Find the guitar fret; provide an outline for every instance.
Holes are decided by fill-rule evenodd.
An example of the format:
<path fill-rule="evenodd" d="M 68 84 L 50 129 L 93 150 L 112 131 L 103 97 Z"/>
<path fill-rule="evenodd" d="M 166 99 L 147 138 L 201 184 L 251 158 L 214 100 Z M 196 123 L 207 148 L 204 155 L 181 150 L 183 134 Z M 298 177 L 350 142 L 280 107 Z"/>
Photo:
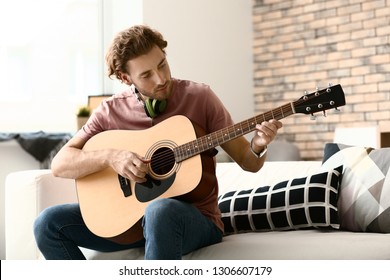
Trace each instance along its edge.
<path fill-rule="evenodd" d="M 229 129 L 225 128 L 221 131 L 222 136 L 221 134 L 223 140 L 225 141 L 226 140 L 230 140 L 231 138 L 228 132 L 228 130 Z"/>
<path fill-rule="evenodd" d="M 256 118 L 252 118 L 251 120 L 250 118 L 250 126 L 252 130 L 254 130 L 257 124 L 258 124 Z"/>
<path fill-rule="evenodd" d="M 241 131 L 241 130 L 242 129 L 238 128 L 234 131 L 237 132 L 236 135 L 240 135 Z"/>
<path fill-rule="evenodd" d="M 194 145 L 190 145 L 190 144 L 189 142 L 186 146 L 185 152 L 186 151 L 188 153 L 192 153 L 196 152 L 196 147 L 198 146 Z"/>
<path fill-rule="evenodd" d="M 256 125 L 265 121 L 273 119 L 281 119 L 294 113 L 291 103 L 288 103 L 283 106 L 259 115 L 249 119 L 233 125 L 211 133 L 198 138 L 188 143 L 182 145 L 176 148 L 174 152 L 176 161 L 180 162 L 195 155 L 199 154 L 229 141 L 238 137 L 246 134 L 256 129 Z"/>

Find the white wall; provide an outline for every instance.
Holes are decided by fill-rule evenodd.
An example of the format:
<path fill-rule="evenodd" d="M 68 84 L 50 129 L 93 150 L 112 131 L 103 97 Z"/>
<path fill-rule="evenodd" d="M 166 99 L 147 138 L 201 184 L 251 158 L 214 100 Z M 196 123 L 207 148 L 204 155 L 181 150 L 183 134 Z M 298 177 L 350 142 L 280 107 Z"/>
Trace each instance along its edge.
<path fill-rule="evenodd" d="M 143 0 L 103 0 L 103 19 L 104 23 L 103 46 L 104 56 L 112 40 L 117 33 L 133 25 L 138 24 L 142 24 L 143 20 Z M 124 86 L 114 79 L 109 79 L 106 74 L 106 66 L 105 66 L 104 70 L 103 87 L 105 94 L 110 94 L 115 93 L 122 90 Z"/>
<path fill-rule="evenodd" d="M 235 121 L 240 121 L 252 117 L 254 112 L 253 97 L 252 62 L 252 13 L 250 0 L 199 0 L 143 0 L 143 22 L 160 31 L 168 41 L 167 54 L 173 76 L 177 78 L 188 79 L 209 84 L 224 103 L 231 113 Z"/>
<path fill-rule="evenodd" d="M 251 0 L 245 0 L 149 0 L 114 0 L 112 10 L 105 9 L 105 20 L 111 17 L 113 22 L 105 22 L 106 28 L 105 33 L 105 50 L 114 36 L 118 32 L 134 24 L 144 23 L 160 31 L 168 42 L 167 52 L 172 74 L 176 78 L 192 80 L 209 84 L 220 98 L 231 113 L 235 121 L 240 121 L 253 116 L 254 110 L 253 100 L 252 59 L 252 41 Z M 116 92 L 123 87 L 118 81 L 105 78 L 105 93 Z M 143 13 L 140 18 L 138 12 Z"/>

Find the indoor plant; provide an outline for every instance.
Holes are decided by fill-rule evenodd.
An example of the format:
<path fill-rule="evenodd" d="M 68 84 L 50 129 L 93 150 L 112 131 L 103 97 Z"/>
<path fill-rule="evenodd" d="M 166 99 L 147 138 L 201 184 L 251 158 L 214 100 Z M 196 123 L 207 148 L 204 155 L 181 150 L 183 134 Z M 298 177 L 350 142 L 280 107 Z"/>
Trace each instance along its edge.
<path fill-rule="evenodd" d="M 90 115 L 91 111 L 89 107 L 87 106 L 84 106 L 80 107 L 77 113 L 77 126 L 78 130 L 82 128 L 82 127 L 87 121 Z"/>

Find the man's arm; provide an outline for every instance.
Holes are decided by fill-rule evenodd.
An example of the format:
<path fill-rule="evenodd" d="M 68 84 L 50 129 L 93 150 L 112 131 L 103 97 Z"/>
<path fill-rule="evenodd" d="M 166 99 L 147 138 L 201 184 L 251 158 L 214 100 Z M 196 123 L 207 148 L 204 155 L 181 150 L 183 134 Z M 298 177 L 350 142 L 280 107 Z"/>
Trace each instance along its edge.
<path fill-rule="evenodd" d="M 275 120 L 270 120 L 272 121 L 262 123 L 257 125 L 254 137 L 250 143 L 242 136 L 237 138 L 222 145 L 222 147 L 231 157 L 236 163 L 240 165 L 242 169 L 252 172 L 256 172 L 261 169 L 263 165 L 266 158 L 266 154 L 259 157 L 267 146 L 267 145 L 273 141 L 276 136 L 278 129 L 282 128 L 282 122 Z"/>
<path fill-rule="evenodd" d="M 54 175 L 60 177 L 76 179 L 110 167 L 114 169 L 118 174 L 137 182 L 145 182 L 144 178 L 148 171 L 147 166 L 147 161 L 135 153 L 126 150 L 104 149 L 93 151 L 82 151 L 86 141 L 78 137 L 73 137 L 57 154 L 53 159 L 51 166 Z"/>

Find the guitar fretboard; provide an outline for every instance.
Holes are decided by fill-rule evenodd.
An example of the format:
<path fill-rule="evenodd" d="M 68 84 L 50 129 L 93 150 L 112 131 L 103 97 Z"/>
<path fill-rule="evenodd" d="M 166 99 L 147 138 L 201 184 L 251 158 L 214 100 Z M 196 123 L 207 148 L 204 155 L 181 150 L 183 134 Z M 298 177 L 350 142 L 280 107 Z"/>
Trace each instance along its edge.
<path fill-rule="evenodd" d="M 289 103 L 269 111 L 246 120 L 203 136 L 185 144 L 179 146 L 174 149 L 175 158 L 176 162 L 181 162 L 191 157 L 216 147 L 236 138 L 249 133 L 255 130 L 257 124 L 274 119 L 280 120 L 295 113 L 293 103 Z"/>

